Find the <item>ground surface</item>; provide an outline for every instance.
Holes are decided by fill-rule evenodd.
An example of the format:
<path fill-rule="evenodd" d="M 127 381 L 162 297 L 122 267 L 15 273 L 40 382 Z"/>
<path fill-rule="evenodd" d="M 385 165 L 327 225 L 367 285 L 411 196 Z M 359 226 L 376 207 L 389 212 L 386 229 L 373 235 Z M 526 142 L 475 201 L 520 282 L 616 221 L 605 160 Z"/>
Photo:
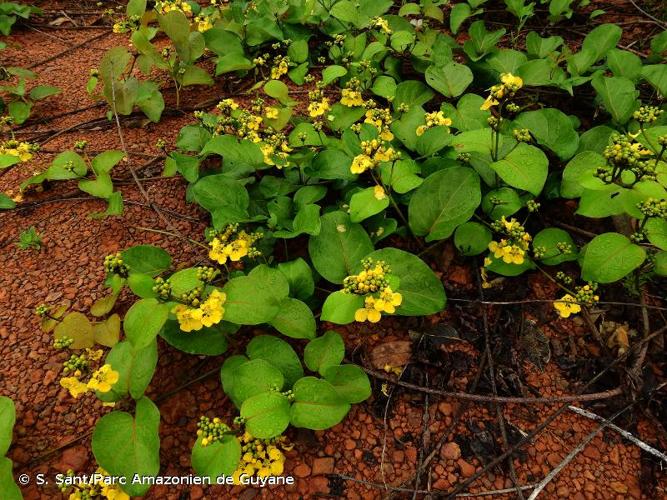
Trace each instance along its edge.
<path fill-rule="evenodd" d="M 207 222 L 204 214 L 185 202 L 185 183 L 181 178 L 158 179 L 162 162 L 140 168 L 161 152 L 153 146 L 160 137 L 172 145 L 179 128 L 193 120 L 190 114 L 165 116 L 159 124 L 125 121 L 124 131 L 133 162 L 150 197 L 170 220 L 170 228 L 154 213 L 130 180 L 118 182 L 127 203 L 124 216 L 92 221 L 87 215 L 104 207 L 73 192 L 76 186 L 62 183 L 27 197 L 22 209 L 0 214 L 0 392 L 17 402 L 15 443 L 10 452 L 17 473 L 45 473 L 51 477 L 70 468 L 81 473 L 95 470 L 88 435 L 104 409 L 92 396 L 74 400 L 57 384 L 66 354 L 51 348 L 52 336 L 41 331 L 33 309 L 40 303 L 55 304 L 70 300 L 74 310 L 87 308 L 104 293 L 102 261 L 105 255 L 134 244 L 149 243 L 165 247 L 179 264 L 192 264 L 205 257 L 201 250 L 177 238 L 140 229 L 176 230 L 199 241 Z M 155 487 L 147 498 L 316 497 L 374 498 L 411 495 L 391 488 L 415 489 L 414 473 L 434 445 L 439 445 L 417 488 L 447 492 L 482 468 L 504 450 L 495 405 L 424 393 L 376 381 L 371 400 L 355 407 L 345 421 L 327 432 L 292 433 L 295 449 L 288 454 L 287 471 L 298 479 L 293 487 L 267 490 L 184 487 Z M 60 86 L 64 93 L 37 106 L 34 116 L 54 119 L 22 128 L 19 139 L 39 139 L 44 147 L 34 160 L 0 174 L 0 191 L 15 190 L 20 181 L 48 165 L 54 155 L 85 138 L 93 151 L 121 148 L 116 132 L 107 122 L 87 130 L 80 124 L 104 116 L 105 107 L 76 111 L 94 104 L 84 90 L 90 68 L 96 67 L 105 49 L 128 42 L 108 29 L 58 29 L 21 27 L 9 39 L 11 47 L 0 54 L 3 65 L 34 67 L 40 83 Z M 389 320 L 372 329 L 343 329 L 350 355 L 370 369 L 389 360 L 407 361 L 399 354 L 411 349 L 413 354 L 400 380 L 445 391 L 471 392 L 483 357 L 482 308 L 465 301 L 478 298 L 475 278 L 468 264 L 453 258 L 453 251 L 445 245 L 427 256 L 445 284 L 451 304 L 446 312 L 423 323 Z M 562 396 L 578 393 L 599 366 L 589 360 L 600 353 L 585 324 L 556 319 L 548 303 L 533 302 L 489 309 L 490 334 L 499 394 L 510 396 Z M 158 402 L 161 413 L 162 475 L 190 475 L 190 452 L 199 415 L 232 415 L 232 405 L 225 400 L 216 371 L 225 357 L 198 359 L 161 345 L 160 366 L 147 395 Z M 611 430 L 599 433 L 544 490 L 544 498 L 664 498 L 667 482 L 655 460 Z M 519 485 L 539 482 L 599 424 L 566 410 L 513 458 Z M 561 404 L 501 404 L 510 446 L 545 420 Z M 553 299 L 554 290 L 536 276 L 489 292 L 493 300 Z M 83 15 L 100 9 L 92 2 L 36 2 L 47 8 L 47 16 L 35 22 L 44 23 L 63 18 L 60 5 L 79 26 L 95 23 L 99 15 Z M 616 422 L 650 444 L 665 450 L 659 425 L 639 412 L 629 411 Z M 642 51 L 636 37 L 651 31 L 629 4 L 604 5 L 617 20 L 624 11 L 625 43 Z M 523 339 L 530 337 L 529 322 L 536 321 L 550 342 L 551 355 L 543 371 L 530 362 Z M 481 475 L 466 491 L 474 494 L 513 487 L 505 461 Z M 19 251 L 14 244 L 20 231 L 34 225 L 45 241 L 40 251 Z M 224 94 L 230 84 L 224 81 L 215 89 L 185 91 L 185 106 Z M 60 498 L 55 485 L 32 485 L 24 489 L 25 498 Z M 617 397 L 587 404 L 591 411 L 608 416 L 623 406 Z M 601 392 L 617 386 L 619 379 L 611 374 L 583 392 Z M 607 314 L 631 321 L 638 319 L 636 308 L 618 309 Z M 479 393 L 490 394 L 490 380 L 485 370 L 477 385 Z M 443 324 L 456 329 L 459 340 L 442 331 Z M 493 494 L 492 498 L 516 498 L 515 491 Z M 42 61 L 77 46 L 47 63 Z M 58 28 L 74 26 L 67 18 Z M 120 305 L 121 312 L 129 303 L 128 296 Z M 128 178 L 121 168 L 114 176 Z"/>

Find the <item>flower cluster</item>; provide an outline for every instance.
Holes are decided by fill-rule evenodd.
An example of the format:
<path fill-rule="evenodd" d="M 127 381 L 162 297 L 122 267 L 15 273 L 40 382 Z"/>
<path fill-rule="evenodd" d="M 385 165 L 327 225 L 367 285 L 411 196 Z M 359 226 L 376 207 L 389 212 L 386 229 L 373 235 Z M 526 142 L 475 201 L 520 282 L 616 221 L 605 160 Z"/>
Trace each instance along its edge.
<path fill-rule="evenodd" d="M 81 376 L 82 372 L 88 370 L 91 361 L 99 361 L 103 355 L 103 351 L 100 349 L 98 350 L 86 349 L 86 351 L 80 355 L 72 354 L 68 360 L 63 363 L 63 372 L 66 373 L 72 372 L 76 377 Z"/>
<path fill-rule="evenodd" d="M 201 266 L 197 268 L 197 278 L 201 281 L 208 284 L 212 283 L 217 277 L 221 273 L 218 269 L 208 266 Z"/>
<path fill-rule="evenodd" d="M 63 349 L 67 348 L 73 344 L 74 343 L 74 339 L 70 337 L 64 336 L 61 337 L 53 340 L 53 347 L 56 349 Z"/>
<path fill-rule="evenodd" d="M 388 21 L 384 18 L 380 17 L 376 17 L 372 19 L 371 20 L 370 26 L 378 28 L 381 30 L 386 34 L 389 35 L 392 33 L 392 30 L 390 29 Z"/>
<path fill-rule="evenodd" d="M 223 231 L 216 234 L 209 242 L 210 249 L 209 254 L 209 258 L 220 264 L 224 264 L 229 260 L 233 262 L 237 262 L 246 257 L 252 258 L 257 257 L 261 253 L 252 245 L 264 235 L 260 232 L 248 233 L 243 230 L 239 230 L 238 224 L 232 224 L 227 226 Z"/>
<path fill-rule="evenodd" d="M 313 118 L 318 118 L 325 115 L 330 109 L 330 102 L 328 98 L 324 96 L 322 90 L 317 88 L 309 92 L 308 94 L 310 102 L 307 109 L 310 117 Z"/>
<path fill-rule="evenodd" d="M 366 110 L 364 122 L 375 126 L 378 130 L 380 139 L 384 141 L 390 141 L 394 139 L 394 134 L 391 132 L 390 127 L 392 120 L 391 111 L 387 108 L 368 107 L 370 108 Z M 375 104 L 372 100 L 366 104 Z"/>
<path fill-rule="evenodd" d="M 262 100 L 257 100 L 253 106 L 252 112 L 244 109 L 240 109 L 238 104 L 232 99 L 224 99 L 217 105 L 220 115 L 213 115 L 195 111 L 195 117 L 201 121 L 202 125 L 214 134 L 232 134 L 241 139 L 246 139 L 259 144 L 264 156 L 264 162 L 269 165 L 274 165 L 280 168 L 289 166 L 288 155 L 292 150 L 285 135 L 275 130 L 265 122 L 275 119 L 279 116 L 279 109 L 274 107 L 267 107 Z"/>
<path fill-rule="evenodd" d="M 353 107 L 364 106 L 364 102 L 360 88 L 360 83 L 358 79 L 354 78 L 349 80 L 346 88 L 341 90 L 341 95 L 340 104 L 349 107 Z"/>
<path fill-rule="evenodd" d="M 130 31 L 135 31 L 139 29 L 140 25 L 140 16 L 131 16 L 129 17 L 120 19 L 115 22 L 112 29 L 114 34 L 121 34 L 126 33 Z"/>
<path fill-rule="evenodd" d="M 640 106 L 638 110 L 633 113 L 633 118 L 642 124 L 650 124 L 656 121 L 664 111 L 656 106 Z"/>
<path fill-rule="evenodd" d="M 121 490 L 119 485 L 113 483 L 108 472 L 101 468 L 97 468 L 95 477 L 100 477 L 100 479 L 93 483 L 68 481 L 64 481 L 59 487 L 63 493 L 69 491 L 68 500 L 89 500 L 103 498 L 110 500 L 130 500 L 130 496 Z M 74 477 L 74 470 L 67 470 L 66 476 L 70 477 Z M 69 485 L 74 484 L 74 486 Z"/>
<path fill-rule="evenodd" d="M 26 162 L 32 159 L 34 152 L 38 151 L 39 146 L 37 145 L 12 139 L 7 141 L 6 141 L 0 145 L 0 155 L 6 155 L 18 157 L 21 162 Z"/>
<path fill-rule="evenodd" d="M 87 383 L 80 380 L 81 372 L 77 370 L 74 372 L 74 376 L 61 378 L 60 385 L 68 390 L 71 396 L 76 398 L 90 391 L 98 391 L 104 393 L 109 392 L 114 384 L 119 380 L 119 373 L 113 370 L 110 364 L 105 364 L 93 373 Z"/>
<path fill-rule="evenodd" d="M 565 294 L 560 300 L 554 301 L 553 305 L 556 310 L 562 318 L 568 318 L 570 315 L 579 313 L 581 310 L 581 306 L 577 302 L 575 298 L 570 294 Z"/>
<path fill-rule="evenodd" d="M 181 331 L 188 332 L 201 330 L 204 327 L 210 327 L 222 321 L 224 314 L 224 309 L 223 305 L 226 300 L 226 294 L 216 289 L 214 289 L 203 302 L 197 298 L 196 302 L 190 300 L 191 305 L 179 304 L 172 310 L 178 320 Z M 193 302 L 199 306 L 192 308 Z"/>
<path fill-rule="evenodd" d="M 172 287 L 170 283 L 166 280 L 160 277 L 155 277 L 155 284 L 152 288 L 152 291 L 157 294 L 160 299 L 165 301 L 170 299 L 172 291 Z"/>
<path fill-rule="evenodd" d="M 649 162 L 652 158 L 652 152 L 641 144 L 635 140 L 635 136 L 628 134 L 613 134 L 611 137 L 611 144 L 604 149 L 603 155 L 607 160 L 608 164 L 597 168 L 594 175 L 601 179 L 604 183 L 610 183 L 614 182 L 621 177 L 622 172 L 626 170 L 633 172 L 638 180 L 643 178 L 647 180 L 654 179 L 656 174 L 655 167 L 655 162 Z"/>
<path fill-rule="evenodd" d="M 663 199 L 659 200 L 655 198 L 649 198 L 639 203 L 638 202 L 637 206 L 641 213 L 646 217 L 657 217 L 667 219 L 667 199 Z"/>
<path fill-rule="evenodd" d="M 500 100 L 513 97 L 517 91 L 523 87 L 523 81 L 520 77 L 512 75 L 511 73 L 503 73 L 501 76 L 501 83 L 494 85 L 489 89 L 490 93 L 480 108 L 482 110 L 488 110 L 497 105 L 500 104 Z"/>
<path fill-rule="evenodd" d="M 598 286 L 596 283 L 589 283 L 585 285 L 576 287 L 574 296 L 571 294 L 565 294 L 561 299 L 554 301 L 553 306 L 562 318 L 567 318 L 573 314 L 581 313 L 581 305 L 591 306 L 599 301 L 599 296 L 595 293 Z"/>
<path fill-rule="evenodd" d="M 129 270 L 126 264 L 125 265 L 121 254 L 122 253 L 118 252 L 114 254 L 107 255 L 104 260 L 104 268 L 106 273 L 110 275 L 113 274 L 117 274 L 122 277 L 127 277 Z"/>
<path fill-rule="evenodd" d="M 271 79 L 277 80 L 288 72 L 290 60 L 288 56 L 278 56 L 274 58 L 274 64 L 271 69 Z"/>
<path fill-rule="evenodd" d="M 400 154 L 391 147 L 376 139 L 368 141 L 362 141 L 361 144 L 362 153 L 354 157 L 350 169 L 353 174 L 360 174 L 375 167 L 382 162 L 390 162 L 399 158 Z"/>
<path fill-rule="evenodd" d="M 488 248 L 493 254 L 496 259 L 501 259 L 508 264 L 523 264 L 525 259 L 526 252 L 529 248 L 532 239 L 521 224 L 513 218 L 509 221 L 503 216 L 500 220 L 492 223 L 492 228 L 496 231 L 508 236 L 508 238 L 502 238 L 499 242 L 493 241 L 489 243 Z"/>
<path fill-rule="evenodd" d="M 513 135 L 515 139 L 519 142 L 523 142 L 527 143 L 531 142 L 532 138 L 531 134 L 529 130 L 529 129 L 524 128 L 522 129 L 513 129 Z"/>
<path fill-rule="evenodd" d="M 185 0 L 159 0 L 155 2 L 154 9 L 160 14 L 164 15 L 172 11 L 180 11 L 187 15 L 192 14 L 192 8 L 190 4 Z"/>
<path fill-rule="evenodd" d="M 198 427 L 197 436 L 202 438 L 201 441 L 201 445 L 205 447 L 223 438 L 225 434 L 230 432 L 230 427 L 222 422 L 220 418 L 216 417 L 212 419 L 205 416 L 201 416 L 197 426 Z"/>
<path fill-rule="evenodd" d="M 421 136 L 429 129 L 438 126 L 443 126 L 448 127 L 452 125 L 452 119 L 445 117 L 442 111 L 427 113 L 425 117 L 426 121 L 425 125 L 420 125 L 416 130 L 416 135 Z"/>
<path fill-rule="evenodd" d="M 239 439 L 241 446 L 241 462 L 232 476 L 236 484 L 240 484 L 243 476 L 250 477 L 254 475 L 261 478 L 272 476 L 278 476 L 282 474 L 284 470 L 285 456 L 282 451 L 288 451 L 291 447 L 284 435 L 269 439 L 260 439 L 254 438 L 251 434 L 246 431 Z"/>
<path fill-rule="evenodd" d="M 402 303 L 402 295 L 392 290 L 387 279 L 391 269 L 382 261 L 375 261 L 369 258 L 362 261 L 362 270 L 359 274 L 346 277 L 343 282 L 343 291 L 347 293 L 365 296 L 364 301 L 364 307 L 355 310 L 355 321 L 361 322 L 368 321 L 376 324 L 381 318 L 381 312 L 393 314 L 398 306 Z"/>

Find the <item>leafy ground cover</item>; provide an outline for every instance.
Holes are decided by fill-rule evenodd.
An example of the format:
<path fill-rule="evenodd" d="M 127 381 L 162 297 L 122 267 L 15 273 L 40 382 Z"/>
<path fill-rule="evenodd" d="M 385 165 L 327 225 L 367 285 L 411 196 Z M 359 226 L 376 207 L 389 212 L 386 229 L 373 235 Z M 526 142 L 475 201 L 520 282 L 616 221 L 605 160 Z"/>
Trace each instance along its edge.
<path fill-rule="evenodd" d="M 14 68 L 34 66 L 46 92 L 8 92 L 8 99 L 35 117 L 5 122 L 9 143 L 3 152 L 6 300 L 3 331 L 3 391 L 17 402 L 18 414 L 10 456 L 16 472 L 92 471 L 99 465 L 112 475 L 188 473 L 274 475 L 286 470 L 299 478 L 295 486 L 261 494 L 380 496 L 432 489 L 447 495 L 468 488 L 525 496 L 579 444 L 582 452 L 545 489 L 551 495 L 656 495 L 664 485 L 655 456 L 606 433 L 583 439 L 600 424 L 555 404 L 603 400 L 592 408 L 661 448 L 661 352 L 664 240 L 664 119 L 659 107 L 665 89 L 661 23 L 637 10 L 640 33 L 624 33 L 614 22 L 631 22 L 586 6 L 573 18 L 549 4 L 550 23 L 533 30 L 526 8 L 513 3 L 500 30 L 489 17 L 499 5 L 369 5 L 360 13 L 345 1 L 329 7 L 309 4 L 205 7 L 168 2 L 146 10 L 142 2 L 132 2 L 110 15 L 91 6 L 69 20 L 52 10 L 35 33 L 18 32 L 3 53 Z M 134 462 L 120 453 L 113 438 L 135 426 L 143 428 Z M 126 488 L 131 495 L 206 494 L 201 487 Z M 251 466 L 246 455 L 256 439 L 265 440 L 266 455 Z M 593 17 L 598 27 L 573 36 L 573 22 Z M 32 484 L 27 495 L 55 493 Z M 502 459 L 506 450 L 517 451 L 512 461 Z M 11 466 L 1 471 L 11 481 Z"/>

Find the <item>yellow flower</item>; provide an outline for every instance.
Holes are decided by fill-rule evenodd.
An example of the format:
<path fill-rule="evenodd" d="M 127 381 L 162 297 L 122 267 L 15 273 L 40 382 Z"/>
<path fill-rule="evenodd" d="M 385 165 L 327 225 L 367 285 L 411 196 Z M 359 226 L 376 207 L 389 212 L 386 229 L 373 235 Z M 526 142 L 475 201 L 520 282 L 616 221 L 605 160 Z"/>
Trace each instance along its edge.
<path fill-rule="evenodd" d="M 322 98 L 322 100 L 318 102 L 311 102 L 308 107 L 309 116 L 315 118 L 324 115 L 330 109 L 329 98 Z"/>
<path fill-rule="evenodd" d="M 380 147 L 374 154 L 373 159 L 376 162 L 388 162 L 393 160 L 397 158 L 397 154 L 394 149 L 390 147 L 386 149 L 384 147 Z"/>
<path fill-rule="evenodd" d="M 214 290 L 200 307 L 202 313 L 201 322 L 203 326 L 210 327 L 220 322 L 224 315 L 224 309 L 222 306 L 226 300 L 226 294 L 217 290 Z"/>
<path fill-rule="evenodd" d="M 115 485 L 103 483 L 102 482 L 101 493 L 108 500 L 130 500 L 130 497 L 126 493 L 121 490 Z"/>
<path fill-rule="evenodd" d="M 421 125 L 417 127 L 416 131 L 416 135 L 421 137 L 428 128 L 426 125 Z"/>
<path fill-rule="evenodd" d="M 341 104 L 348 107 L 363 106 L 364 102 L 360 91 L 349 89 L 342 89 L 342 97 L 340 101 Z"/>
<path fill-rule="evenodd" d="M 388 21 L 383 18 L 379 17 L 375 19 L 374 26 L 379 28 L 387 34 L 391 34 L 392 30 L 390 29 Z"/>
<path fill-rule="evenodd" d="M 581 312 L 581 306 L 576 303 L 576 299 L 570 294 L 566 294 L 559 300 L 553 303 L 554 307 L 562 318 L 568 318 L 571 314 L 575 314 Z"/>
<path fill-rule="evenodd" d="M 354 157 L 350 170 L 353 174 L 360 174 L 374 167 L 374 163 L 372 159 L 368 156 L 364 154 L 361 154 Z"/>
<path fill-rule="evenodd" d="M 87 384 L 88 389 L 95 390 L 104 393 L 109 392 L 114 384 L 119 381 L 119 373 L 113 370 L 110 364 L 105 364 L 93 373 L 92 377 Z"/>
<path fill-rule="evenodd" d="M 64 377 L 60 379 L 60 384 L 63 388 L 67 389 L 72 397 L 77 398 L 88 391 L 87 385 L 75 377 Z"/>
<path fill-rule="evenodd" d="M 279 114 L 279 109 L 274 107 L 267 107 L 265 111 L 265 115 L 267 119 L 274 119 L 278 118 Z"/>
<path fill-rule="evenodd" d="M 379 310 L 392 314 L 395 312 L 395 308 L 401 305 L 402 301 L 402 294 L 392 291 L 390 287 L 386 287 L 382 292 L 380 296 L 380 299 L 376 300 L 376 308 L 380 307 L 382 308 Z"/>
<path fill-rule="evenodd" d="M 260 146 L 264 159 L 264 163 L 270 165 L 275 165 L 275 162 L 273 160 L 273 155 L 275 151 L 275 149 L 273 145 L 264 143 Z"/>
<path fill-rule="evenodd" d="M 176 316 L 181 330 L 185 332 L 197 331 L 203 328 L 202 318 L 203 314 L 200 309 L 191 308 L 183 304 L 178 304 L 172 311 Z"/>
<path fill-rule="evenodd" d="M 504 85 L 509 87 L 513 89 L 513 90 L 517 90 L 523 87 L 523 81 L 521 77 L 515 76 L 510 73 L 501 74 L 501 81 Z"/>
<path fill-rule="evenodd" d="M 280 59 L 280 62 L 271 69 L 271 79 L 279 79 L 283 75 L 287 73 L 289 68 L 287 58 L 284 57 Z"/>
<path fill-rule="evenodd" d="M 210 18 L 203 16 L 198 16 L 195 18 L 195 22 L 197 26 L 197 30 L 202 33 L 209 30 L 213 28 L 213 25 L 210 19 Z"/>
<path fill-rule="evenodd" d="M 372 323 L 376 323 L 380 321 L 381 317 L 381 311 L 376 308 L 376 299 L 371 296 L 365 298 L 365 303 L 363 308 L 360 308 L 355 311 L 355 321 L 359 322 L 363 322 L 368 321 Z"/>
<path fill-rule="evenodd" d="M 386 192 L 382 186 L 376 185 L 374 188 L 374 197 L 378 200 L 382 200 L 386 198 L 387 198 Z"/>
<path fill-rule="evenodd" d="M 389 128 L 384 128 L 380 134 L 380 138 L 385 141 L 390 141 L 394 139 L 394 135 L 390 130 Z"/>
<path fill-rule="evenodd" d="M 480 110 L 481 110 L 485 111 L 490 109 L 490 108 L 499 104 L 499 101 L 490 95 L 486 99 L 482 105 L 480 106 Z"/>

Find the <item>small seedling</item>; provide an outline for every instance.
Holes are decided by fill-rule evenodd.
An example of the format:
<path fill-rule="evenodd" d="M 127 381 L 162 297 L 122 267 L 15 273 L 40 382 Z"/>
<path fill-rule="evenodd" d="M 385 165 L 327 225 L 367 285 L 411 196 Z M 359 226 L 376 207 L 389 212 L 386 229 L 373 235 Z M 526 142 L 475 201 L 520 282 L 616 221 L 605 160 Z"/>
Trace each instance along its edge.
<path fill-rule="evenodd" d="M 40 235 L 34 226 L 31 227 L 23 231 L 22 231 L 16 244 L 22 250 L 31 250 L 29 249 L 39 250 L 43 243 Z"/>

